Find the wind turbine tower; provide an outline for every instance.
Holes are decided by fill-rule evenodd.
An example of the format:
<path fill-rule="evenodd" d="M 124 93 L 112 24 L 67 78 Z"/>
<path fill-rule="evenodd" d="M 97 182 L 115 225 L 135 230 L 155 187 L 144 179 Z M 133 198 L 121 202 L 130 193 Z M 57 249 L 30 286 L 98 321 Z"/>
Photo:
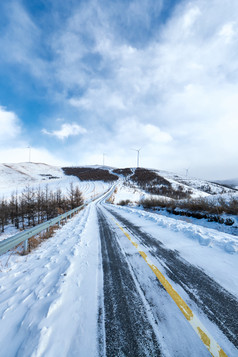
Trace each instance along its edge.
<path fill-rule="evenodd" d="M 30 146 L 26 147 L 29 149 L 29 162 L 31 162 L 31 147 Z"/>
<path fill-rule="evenodd" d="M 186 173 L 186 179 L 188 177 L 189 169 L 190 168 L 187 168 L 185 169 Z"/>
<path fill-rule="evenodd" d="M 133 149 L 131 150 L 137 151 L 137 167 L 139 167 L 140 156 L 140 152 L 141 148 L 139 149 Z"/>
<path fill-rule="evenodd" d="M 103 154 L 103 166 L 105 166 L 105 158 L 106 154 L 104 152 Z"/>

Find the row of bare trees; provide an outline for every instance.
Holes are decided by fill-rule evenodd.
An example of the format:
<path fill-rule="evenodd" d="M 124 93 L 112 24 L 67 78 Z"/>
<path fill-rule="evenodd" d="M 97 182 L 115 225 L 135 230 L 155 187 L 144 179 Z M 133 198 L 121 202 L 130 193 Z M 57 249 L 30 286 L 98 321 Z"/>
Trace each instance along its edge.
<path fill-rule="evenodd" d="M 43 188 L 40 186 L 36 189 L 28 185 L 19 195 L 17 192 L 12 193 L 10 200 L 2 198 L 0 202 L 0 223 L 1 231 L 4 232 L 5 226 L 12 223 L 18 229 L 25 229 L 25 227 L 33 226 L 55 217 L 58 215 L 77 207 L 83 204 L 83 198 L 78 186 L 75 187 L 72 182 L 65 196 L 59 187 L 56 191 L 49 190 L 47 185 Z"/>

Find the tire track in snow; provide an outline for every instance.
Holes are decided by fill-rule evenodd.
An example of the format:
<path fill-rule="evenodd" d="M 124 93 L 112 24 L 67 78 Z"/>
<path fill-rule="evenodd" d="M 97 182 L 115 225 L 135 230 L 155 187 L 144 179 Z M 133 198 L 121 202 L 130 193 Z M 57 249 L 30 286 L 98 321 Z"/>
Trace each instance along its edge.
<path fill-rule="evenodd" d="M 131 232 L 145 247 L 149 249 L 150 253 L 162 263 L 168 277 L 173 281 L 184 289 L 188 295 L 196 304 L 208 317 L 213 322 L 217 325 L 224 334 L 233 344 L 238 349 L 238 342 L 237 338 L 238 334 L 238 322 L 235 312 L 238 311 L 238 302 L 236 298 L 210 277 L 203 271 L 197 267 L 190 264 L 176 252 L 167 248 L 157 239 L 143 231 L 137 226 L 123 217 L 113 210 L 106 208 L 113 216 L 125 226 L 127 230 Z"/>
<path fill-rule="evenodd" d="M 114 233 L 111 229 L 105 217 L 100 209 L 98 209 L 98 215 L 101 244 L 103 275 L 104 305 L 105 345 L 106 356 L 161 356 L 159 341 L 158 342 L 154 331 L 147 316 L 147 312 L 136 285 L 132 276 L 128 271 L 130 271 L 126 259 L 121 250 Z"/>

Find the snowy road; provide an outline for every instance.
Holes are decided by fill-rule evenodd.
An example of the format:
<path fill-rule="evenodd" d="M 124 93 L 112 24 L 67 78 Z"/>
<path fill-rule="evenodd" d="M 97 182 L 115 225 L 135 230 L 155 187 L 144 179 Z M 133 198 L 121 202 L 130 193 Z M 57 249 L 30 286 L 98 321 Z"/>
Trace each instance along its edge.
<path fill-rule="evenodd" d="M 102 250 L 104 277 L 104 292 L 106 343 L 107 356 L 113 355 L 115 345 L 122 356 L 156 356 L 161 354 L 171 356 L 206 356 L 210 354 L 191 328 L 151 270 L 146 265 L 138 252 L 112 220 L 112 216 L 128 232 L 133 239 L 153 261 L 192 309 L 203 320 L 203 324 L 216 335 L 216 341 L 225 339 L 223 335 L 237 347 L 238 325 L 237 321 L 238 301 L 235 297 L 209 276 L 201 269 L 182 258 L 176 250 L 169 249 L 156 237 L 147 233 L 132 222 L 134 217 L 126 218 L 122 216 L 122 209 L 119 214 L 117 209 L 101 208 L 99 210 L 99 218 L 100 234 L 102 242 Z M 238 351 L 231 347 L 230 351 L 234 350 L 234 357 Z"/>
<path fill-rule="evenodd" d="M 101 210 L 98 210 L 102 255 L 104 284 L 103 285 L 103 304 L 101 308 L 102 314 L 100 323 L 102 332 L 104 330 L 104 339 L 101 343 L 101 352 L 105 349 L 107 356 L 142 356 L 149 355 L 160 356 L 160 347 L 156 338 L 156 334 L 148 318 L 146 306 L 140 293 L 140 289 L 133 273 L 130 269 L 127 258 L 121 248 L 114 231 L 107 221 Z"/>
<path fill-rule="evenodd" d="M 181 285 L 191 300 L 192 300 L 198 305 L 211 320 L 215 322 L 227 337 L 238 347 L 238 342 L 237 338 L 238 334 L 238 325 L 236 316 L 234 315 L 234 311 L 238 311 L 238 304 L 237 299 L 233 296 L 215 281 L 209 277 L 206 273 L 197 267 L 189 263 L 185 260 L 175 251 L 167 248 L 157 239 L 143 231 L 138 227 L 124 218 L 118 213 L 111 211 L 118 221 L 137 238 L 141 245 L 148 249 L 151 254 L 162 264 L 165 271 L 166 276 L 170 278 L 172 282 Z"/>
<path fill-rule="evenodd" d="M 150 215 L 144 217 L 131 210 L 114 206 L 99 201 L 91 204 L 71 220 L 51 238 L 26 257 L 5 255 L 1 257 L 0 288 L 0 356 L 79 356 L 83 357 L 98 356 L 211 356 L 206 346 L 207 341 L 196 334 L 177 306 L 136 247 L 138 245 L 196 315 L 206 329 L 228 356 L 238 356 L 238 325 L 237 321 L 238 303 L 237 254 L 231 254 L 215 246 L 203 246 L 183 232 L 170 230 L 170 219 L 162 218 L 169 224 L 160 225 L 150 219 Z M 204 237 L 210 237 L 212 233 L 208 228 L 200 228 Z M 133 245 L 126 235 L 132 237 Z"/>

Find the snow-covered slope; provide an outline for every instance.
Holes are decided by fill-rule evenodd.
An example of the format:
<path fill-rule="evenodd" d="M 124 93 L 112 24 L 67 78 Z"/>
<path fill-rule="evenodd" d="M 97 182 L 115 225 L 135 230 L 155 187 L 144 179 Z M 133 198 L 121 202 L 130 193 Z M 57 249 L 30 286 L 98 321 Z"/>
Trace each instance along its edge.
<path fill-rule="evenodd" d="M 238 189 L 238 178 L 233 178 L 235 179 L 225 180 L 221 180 L 217 181 L 218 183 L 230 186 L 235 188 Z"/>
<path fill-rule="evenodd" d="M 52 180 L 59 180 L 63 178 L 64 174 L 60 168 L 44 164 L 36 163 L 20 163 L 18 164 L 0 164 L 0 190 L 1 194 L 8 196 L 9 192 L 11 192 L 17 189 L 21 190 L 21 188 L 29 184 L 37 186 L 39 184 L 48 183 Z"/>
<path fill-rule="evenodd" d="M 0 198 L 4 197 L 6 199 L 10 198 L 11 194 L 16 191 L 19 193 L 28 185 L 29 185 L 37 189 L 40 184 L 41 188 L 48 184 L 49 190 L 56 191 L 59 187 L 65 195 L 66 194 L 71 182 L 78 185 L 83 194 L 84 198 L 88 199 L 98 194 L 106 191 L 110 186 L 110 184 L 100 181 L 96 182 L 86 181 L 81 182 L 76 176 L 66 176 L 61 168 L 41 163 L 28 163 L 9 164 L 0 164 Z"/>
<path fill-rule="evenodd" d="M 156 172 L 160 175 L 168 180 L 172 183 L 179 184 L 183 185 L 183 186 L 191 188 L 194 192 L 195 193 L 196 191 L 201 193 L 202 195 L 202 192 L 208 195 L 212 194 L 233 193 L 234 191 L 228 187 L 222 186 L 222 182 L 220 183 L 212 182 L 205 180 L 201 179 L 178 174 L 165 171 L 162 171 L 158 170 L 154 172 Z"/>
<path fill-rule="evenodd" d="M 238 191 L 234 189 L 227 187 L 221 185 L 214 182 L 210 182 L 202 179 L 188 177 L 165 171 L 155 170 L 150 169 L 148 172 L 155 173 L 163 179 L 165 179 L 170 186 L 171 191 L 173 190 L 177 191 L 182 189 L 185 192 L 189 192 L 189 197 L 194 198 L 203 197 L 210 198 L 214 201 L 220 197 L 225 197 L 223 198 L 229 199 L 234 196 L 237 197 Z M 118 183 L 117 188 L 112 198 L 114 203 L 118 204 L 119 202 L 129 200 L 132 202 L 139 202 L 143 199 L 154 198 L 158 198 L 158 195 L 154 194 L 150 194 L 148 190 L 142 187 L 144 182 L 142 180 L 142 185 L 134 180 L 132 176 L 135 171 L 134 167 L 132 170 L 132 174 L 125 177 L 123 175 L 119 175 L 119 179 Z M 164 195 L 165 199 L 166 198 L 170 197 L 177 198 L 169 195 L 165 194 Z M 152 179 L 150 186 L 155 186 Z M 149 184 L 149 180 L 145 182 Z"/>
<path fill-rule="evenodd" d="M 35 187 L 48 185 L 50 190 L 55 190 L 59 187 L 65 194 L 71 182 L 79 185 L 81 190 L 85 196 L 85 198 L 89 198 L 93 195 L 97 194 L 106 190 L 112 184 L 101 181 L 81 181 L 75 176 L 66 176 L 62 168 L 49 165 L 42 163 L 35 163 L 25 162 L 27 163 L 9 164 L 0 164 L 0 198 L 4 196 L 7 200 L 15 190 L 20 192 L 28 185 Z M 184 191 L 190 190 L 192 198 L 214 195 L 228 195 L 233 194 L 237 192 L 219 184 L 195 178 L 188 177 L 165 171 L 151 169 L 150 171 L 155 173 L 169 182 L 172 188 L 176 190 L 182 187 Z M 136 168 L 126 169 L 131 171 L 131 175 L 126 176 L 116 173 L 114 168 L 103 166 L 87 166 L 84 168 L 88 170 L 101 169 L 105 170 L 119 177 L 118 184 L 118 188 L 116 194 L 114 195 L 115 203 L 128 199 L 135 202 L 153 195 L 150 195 L 139 187 L 132 188 L 127 185 L 130 181 L 130 176 L 135 173 Z"/>

